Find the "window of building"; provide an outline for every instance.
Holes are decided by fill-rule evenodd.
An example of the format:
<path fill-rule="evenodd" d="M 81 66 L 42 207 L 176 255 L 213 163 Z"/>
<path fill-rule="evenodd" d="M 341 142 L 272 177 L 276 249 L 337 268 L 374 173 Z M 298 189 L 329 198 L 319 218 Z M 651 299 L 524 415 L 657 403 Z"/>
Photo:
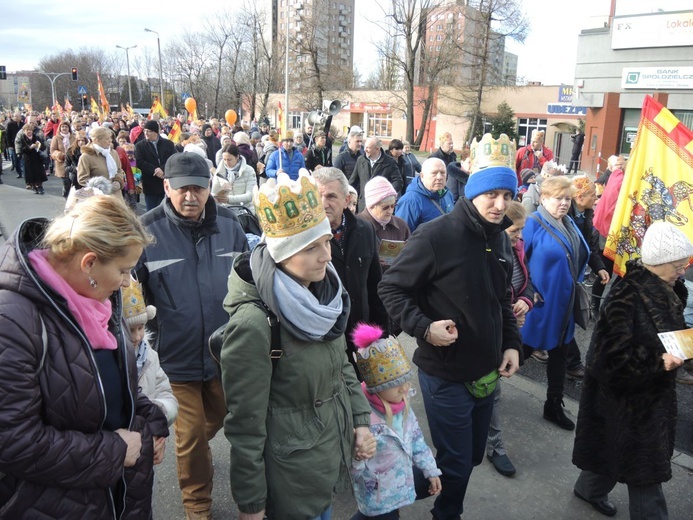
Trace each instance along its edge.
<path fill-rule="evenodd" d="M 429 41 L 433 41 L 434 39 L 433 35 L 431 35 L 430 34 Z"/>
<path fill-rule="evenodd" d="M 440 51 L 441 47 L 440 45 L 436 45 L 436 46 L 435 50 L 438 51 Z"/>
<path fill-rule="evenodd" d="M 548 122 L 548 119 L 538 118 L 518 118 L 518 147 L 524 146 L 531 141 L 531 134 L 534 129 L 539 130 L 546 131 Z"/>
<path fill-rule="evenodd" d="M 392 133 L 392 113 L 387 114 L 369 114 L 368 120 L 369 130 L 369 136 L 387 137 L 391 137 Z"/>
<path fill-rule="evenodd" d="M 292 128 L 302 128 L 302 113 L 300 112 L 294 112 L 290 111 L 288 121 L 290 130 Z"/>
<path fill-rule="evenodd" d="M 437 26 L 437 30 L 440 31 L 444 30 L 443 29 L 443 28 L 442 24 L 438 24 Z"/>
<path fill-rule="evenodd" d="M 438 34 L 436 38 L 437 41 L 442 41 L 442 35 Z"/>

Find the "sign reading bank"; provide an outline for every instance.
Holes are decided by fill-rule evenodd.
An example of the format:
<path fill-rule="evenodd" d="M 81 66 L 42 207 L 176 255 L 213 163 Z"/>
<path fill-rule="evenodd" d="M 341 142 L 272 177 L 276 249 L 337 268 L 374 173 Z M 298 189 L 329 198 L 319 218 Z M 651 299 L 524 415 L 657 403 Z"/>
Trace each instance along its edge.
<path fill-rule="evenodd" d="M 693 67 L 642 67 L 640 68 L 623 68 L 621 88 L 625 89 L 693 89 Z"/>

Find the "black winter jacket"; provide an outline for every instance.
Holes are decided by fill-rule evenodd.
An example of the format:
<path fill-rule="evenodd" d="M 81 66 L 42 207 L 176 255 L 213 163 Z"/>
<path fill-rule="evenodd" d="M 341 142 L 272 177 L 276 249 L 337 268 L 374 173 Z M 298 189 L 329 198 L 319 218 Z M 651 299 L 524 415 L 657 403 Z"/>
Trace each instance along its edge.
<path fill-rule="evenodd" d="M 667 481 L 672 477 L 670 460 L 673 454 L 676 429 L 677 408 L 675 371 L 665 371 L 662 355 L 665 351 L 657 333 L 686 329 L 683 314 L 688 291 L 680 279 L 672 288 L 637 261 L 627 262 L 627 271 L 623 279 L 614 285 L 603 304 L 586 358 L 586 371 L 580 402 L 573 456 L 573 462 L 578 468 L 609 476 L 620 482 L 635 486 L 646 486 Z"/>
<path fill-rule="evenodd" d="M 465 171 L 461 168 L 461 162 L 458 161 L 449 163 L 446 168 L 447 176 L 446 186 L 452 195 L 455 203 L 461 197 L 463 197 L 465 193 L 465 187 L 469 178 L 469 173 Z"/>
<path fill-rule="evenodd" d="M 520 351 L 521 343 L 519 330 L 511 306 L 512 251 L 509 239 L 503 230 L 513 224 L 506 216 L 501 224 L 492 224 L 482 218 L 470 200 L 462 198 L 451 212 L 418 227 L 392 265 L 385 273 L 379 288 L 379 293 L 390 316 L 403 330 L 417 339 L 418 346 L 412 360 L 428 374 L 456 383 L 475 381 L 500 366 L 504 351 L 511 348 Z M 459 338 L 450 347 L 435 347 L 424 340 L 425 333 L 431 322 L 451 318 L 456 324 Z"/>
<path fill-rule="evenodd" d="M 28 254 L 40 241 L 48 221 L 44 219 L 33 219 L 24 222 L 0 249 L 0 400 L 0 471 L 5 475 L 0 482 L 0 519 L 149 519 L 151 511 L 153 445 L 152 436 L 168 436 L 167 420 L 159 408 L 138 392 L 135 356 L 131 345 L 126 343 L 119 291 L 112 298 L 114 312 L 108 327 L 118 340 L 116 354 L 124 390 L 125 417 L 129 417 L 129 429 L 142 434 L 142 452 L 135 467 L 123 468 L 127 445 L 117 433 L 101 429 L 106 418 L 105 395 L 92 348 L 61 296 L 41 281 L 30 266 Z M 42 339 L 42 320 L 45 327 L 46 343 Z"/>
<path fill-rule="evenodd" d="M 364 189 L 367 182 L 376 176 L 382 176 L 388 180 L 399 195 L 403 192 L 403 188 L 404 184 L 402 176 L 395 160 L 381 149 L 380 156 L 371 168 L 370 158 L 364 155 L 358 156 L 354 170 L 349 178 L 349 184 L 354 187 L 359 195 L 357 210 L 359 213 L 365 209 L 365 200 Z"/>
<path fill-rule="evenodd" d="M 599 253 L 599 234 L 595 229 L 593 225 L 594 210 L 590 208 L 584 211 L 584 218 L 577 217 L 577 209 L 574 201 L 572 202 L 568 214 L 572 218 L 589 247 L 590 253 L 588 261 L 589 268 L 596 274 L 600 270 L 606 269 Z M 600 283 L 598 280 L 594 283 Z"/>
<path fill-rule="evenodd" d="M 211 356 L 207 344 L 212 333 L 229 319 L 222 306 L 226 292 L 227 281 L 235 256 L 248 249 L 247 238 L 235 215 L 228 209 L 217 205 L 210 195 L 205 206 L 205 218 L 202 222 L 188 220 L 176 213 L 169 199 L 165 198 L 160 205 L 142 216 L 142 222 L 156 238 L 156 242 L 146 247 L 136 269 L 144 290 L 147 303 L 157 307 L 157 317 L 146 325 L 155 337 L 153 344 L 159 355 L 161 365 L 172 382 L 208 381 L 218 376 L 218 366 Z"/>
<path fill-rule="evenodd" d="M 348 347 L 354 349 L 350 334 L 357 322 L 363 321 L 381 326 L 384 330 L 388 330 L 388 317 L 382 302 L 378 295 L 378 285 L 381 279 L 382 275 L 378 252 L 379 246 L 375 231 L 372 225 L 354 216 L 349 210 L 345 209 L 344 213 L 346 217 L 346 247 L 343 254 L 335 237 L 331 241 L 332 262 L 351 300 L 351 307 L 346 334 Z"/>
<path fill-rule="evenodd" d="M 350 178 L 355 168 L 358 157 L 362 156 L 364 152 L 360 151 L 355 154 L 348 148 L 336 156 L 333 162 L 334 166 L 342 171 L 348 180 Z"/>

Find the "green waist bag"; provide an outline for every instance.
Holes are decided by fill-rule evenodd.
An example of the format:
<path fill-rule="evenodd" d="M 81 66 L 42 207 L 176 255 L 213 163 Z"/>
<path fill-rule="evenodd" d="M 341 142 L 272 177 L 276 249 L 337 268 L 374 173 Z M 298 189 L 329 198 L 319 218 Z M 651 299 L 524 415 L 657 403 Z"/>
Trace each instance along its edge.
<path fill-rule="evenodd" d="M 493 371 L 473 382 L 466 382 L 464 383 L 471 395 L 477 398 L 485 398 L 493 393 L 500 377 L 498 370 L 494 369 Z"/>

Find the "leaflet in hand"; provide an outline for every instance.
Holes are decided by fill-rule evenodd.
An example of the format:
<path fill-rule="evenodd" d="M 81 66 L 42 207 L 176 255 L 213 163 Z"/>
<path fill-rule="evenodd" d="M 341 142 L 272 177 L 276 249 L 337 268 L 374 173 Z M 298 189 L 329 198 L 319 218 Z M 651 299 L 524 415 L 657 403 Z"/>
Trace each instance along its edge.
<path fill-rule="evenodd" d="M 663 333 L 659 333 L 658 336 L 662 342 L 667 352 L 675 356 L 685 360 L 693 359 L 693 329 L 685 329 L 677 331 Z"/>
<path fill-rule="evenodd" d="M 395 259 L 399 254 L 406 243 L 405 241 L 399 241 L 393 240 L 383 239 L 380 244 L 379 252 L 378 252 L 381 263 L 385 265 L 392 265 Z"/>

